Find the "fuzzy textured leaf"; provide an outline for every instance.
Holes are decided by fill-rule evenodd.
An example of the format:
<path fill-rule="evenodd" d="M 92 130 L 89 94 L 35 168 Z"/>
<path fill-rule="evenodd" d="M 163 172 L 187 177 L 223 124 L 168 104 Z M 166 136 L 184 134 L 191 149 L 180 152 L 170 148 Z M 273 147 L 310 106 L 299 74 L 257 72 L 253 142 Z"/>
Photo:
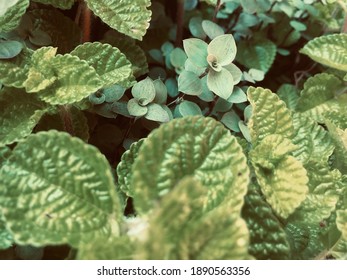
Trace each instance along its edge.
<path fill-rule="evenodd" d="M 333 34 L 319 37 L 312 40 L 307 43 L 300 51 L 302 53 L 308 55 L 312 59 L 317 62 L 336 69 L 342 70 L 347 72 L 347 34 L 342 33 L 340 34 Z"/>
<path fill-rule="evenodd" d="M 21 18 L 25 13 L 31 1 L 27 0 L 20 0 L 14 5 L 8 8 L 4 14 L 0 16 L 0 32 L 8 32 L 16 28 L 19 24 Z"/>
<path fill-rule="evenodd" d="M 29 136 L 26 140 L 18 144 L 14 150 L 8 162 L 0 171 L 0 189 L 2 209 L 8 226 L 13 233 L 14 240 L 19 244 L 30 244 L 38 246 L 46 244 L 59 244 L 68 243 L 74 246 L 101 236 L 108 237 L 112 234 L 118 234 L 118 225 L 116 219 L 119 215 L 119 202 L 116 197 L 112 175 L 106 158 L 95 148 L 63 132 L 49 131 Z"/>
<path fill-rule="evenodd" d="M 88 96 L 102 87 L 103 82 L 94 69 L 87 62 L 69 54 L 64 55 L 57 55 L 50 61 L 50 65 L 57 78 L 57 80 L 49 87 L 37 93 L 40 99 L 54 105 L 70 104 L 79 101 Z"/>
<path fill-rule="evenodd" d="M 172 189 L 181 178 L 187 175 L 193 175 L 204 187 L 208 188 L 208 195 L 204 206 L 206 210 L 211 209 L 222 202 L 231 204 L 235 212 L 240 211 L 243 203 L 243 198 L 247 188 L 249 171 L 246 163 L 246 159 L 237 141 L 222 124 L 210 118 L 198 117 L 194 116 L 176 119 L 160 126 L 160 128 L 152 132 L 140 149 L 139 154 L 134 164 L 131 185 L 136 203 L 135 207 L 138 212 L 147 212 L 167 193 Z"/>
<path fill-rule="evenodd" d="M 249 127 L 253 144 L 260 141 L 268 135 L 273 134 L 279 134 L 287 138 L 291 138 L 294 132 L 290 111 L 286 107 L 285 103 L 278 98 L 278 96 L 273 93 L 268 89 L 249 87 L 247 92 L 248 98 L 252 106 L 252 116 L 249 122 Z"/>
<path fill-rule="evenodd" d="M 258 191 L 254 188 L 250 188 L 245 198 L 245 204 L 242 210 L 242 216 L 245 220 L 250 231 L 250 240 L 249 253 L 257 259 L 268 260 L 273 260 L 278 259 L 282 260 L 289 259 L 290 255 L 290 251 L 289 244 L 286 238 L 286 235 L 279 221 L 273 213 L 271 208 L 263 199 Z"/>
<path fill-rule="evenodd" d="M 1 213 L 1 207 L 0 210 L 0 250 L 4 250 L 12 246 L 13 242 L 13 238 L 11 233 L 10 232 L 6 227 L 6 223 L 4 218 Z"/>
<path fill-rule="evenodd" d="M 103 87 L 107 87 L 115 84 L 119 84 L 126 88 L 131 86 L 132 82 L 132 69 L 131 64 L 121 52 L 116 48 L 108 44 L 103 44 L 99 42 L 92 43 L 85 43 L 79 46 L 70 53 L 76 56 L 83 60 L 87 61 L 89 65 L 93 67 L 104 83 Z"/>
<path fill-rule="evenodd" d="M 347 171 L 347 129 L 343 130 L 328 122 L 327 125 L 331 136 L 335 145 L 335 150 L 334 155 L 335 157 L 334 162 L 336 166 L 339 170 L 345 174 Z"/>
<path fill-rule="evenodd" d="M 324 114 L 331 111 L 340 111 L 341 113 L 345 112 L 345 109 L 347 105 L 347 95 L 338 95 L 344 87 L 342 81 L 333 75 L 324 73 L 322 73 L 308 79 L 305 83 L 297 104 L 296 109 L 298 112 L 302 112 L 310 118 L 312 118 L 318 122 L 324 122 Z"/>
<path fill-rule="evenodd" d="M 0 108 L 2 108 L 0 112 L 0 146 L 1 146 L 13 143 L 29 135 L 44 113 L 46 109 L 46 105 L 41 101 L 37 100 L 37 98 L 21 90 L 12 88 L 5 88 L 0 93 Z"/>
<path fill-rule="evenodd" d="M 148 27 L 151 16 L 151 11 L 147 9 L 151 4 L 151 0 L 137 0 L 133 1 L 125 0 L 86 0 L 89 8 L 99 17 L 107 24 L 112 28 L 135 39 L 142 40 L 142 38 L 145 34 Z"/>
<path fill-rule="evenodd" d="M 254 167 L 257 180 L 267 201 L 278 215 L 286 219 L 305 199 L 308 192 L 308 180 L 307 173 L 301 162 L 296 159 L 292 156 L 288 154 L 294 150 L 295 150 L 295 146 L 287 139 L 279 135 L 269 135 L 262 140 L 259 145 L 250 152 L 250 156 L 253 167 Z"/>

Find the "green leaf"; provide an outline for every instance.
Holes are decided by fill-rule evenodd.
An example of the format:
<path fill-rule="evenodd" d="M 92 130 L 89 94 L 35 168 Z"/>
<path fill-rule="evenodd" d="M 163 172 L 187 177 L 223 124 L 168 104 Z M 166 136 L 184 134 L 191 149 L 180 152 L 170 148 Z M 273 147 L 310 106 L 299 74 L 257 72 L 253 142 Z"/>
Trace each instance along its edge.
<path fill-rule="evenodd" d="M 299 96 L 299 94 L 298 90 L 294 85 L 288 84 L 284 84 L 280 86 L 280 87 L 277 91 L 279 98 L 285 102 L 288 109 L 289 108 L 291 110 L 295 110 Z"/>
<path fill-rule="evenodd" d="M 31 1 L 27 0 L 19 0 L 21 1 L 17 1 L 14 5 L 10 6 L 6 9 L 5 8 L 5 13 L 0 15 L 0 32 L 2 32 L 6 33 L 16 28 L 19 24 L 21 18 L 25 13 Z"/>
<path fill-rule="evenodd" d="M 220 121 L 228 128 L 233 131 L 236 132 L 240 132 L 240 129 L 238 124 L 240 120 L 240 118 L 234 111 L 230 111 L 230 112 L 225 113 L 222 117 Z"/>
<path fill-rule="evenodd" d="M 146 54 L 143 49 L 136 44 L 136 40 L 115 31 L 111 29 L 111 31 L 106 32 L 105 36 L 102 42 L 111 44 L 113 46 L 118 48 L 127 58 L 131 62 L 133 73 L 135 77 L 139 77 L 147 73 L 148 73 L 148 66 L 147 61 Z"/>
<path fill-rule="evenodd" d="M 16 56 L 21 52 L 23 48 L 23 44 L 19 42 L 10 40 L 8 41 L 0 41 L 0 59 L 8 59 L 12 58 Z"/>
<path fill-rule="evenodd" d="M 148 110 L 147 115 L 146 113 L 145 118 L 152 121 L 163 122 L 168 122 L 170 119 L 170 117 L 167 110 L 164 108 L 167 106 L 152 103 L 147 106 Z"/>
<path fill-rule="evenodd" d="M 229 71 L 223 68 L 222 68 L 220 72 L 217 72 L 210 69 L 210 70 L 207 75 L 207 85 L 210 90 L 220 97 L 227 100 L 232 94 L 233 93 L 234 83 L 233 77 Z"/>
<path fill-rule="evenodd" d="M 204 206 L 206 210 L 211 209 L 223 201 L 232 207 L 236 212 L 241 209 L 249 178 L 249 171 L 246 163 L 246 159 L 237 141 L 223 125 L 210 118 L 199 117 L 195 116 L 176 119 L 160 126 L 157 130 L 153 131 L 144 143 L 134 164 L 131 185 L 134 191 L 135 208 L 140 213 L 147 212 L 156 204 L 158 200 L 172 189 L 180 179 L 187 175 L 192 175 L 208 189 L 208 194 Z"/>
<path fill-rule="evenodd" d="M 141 40 L 145 34 L 149 26 L 149 22 L 151 17 L 151 11 L 147 9 L 151 4 L 150 0 L 123 1 L 113 0 L 86 0 L 88 7 L 104 22 L 112 28 L 135 39 Z"/>
<path fill-rule="evenodd" d="M 157 104 L 165 104 L 167 100 L 167 88 L 164 83 L 163 83 L 161 79 L 157 79 L 153 82 L 155 89 L 156 95 L 154 100 L 153 102 Z"/>
<path fill-rule="evenodd" d="M 0 171 L 0 188 L 2 209 L 8 226 L 13 234 L 14 239 L 17 244 L 29 244 L 39 246 L 50 244 L 62 244 L 66 243 L 76 246 L 82 243 L 88 243 L 98 237 L 103 237 L 107 238 L 111 235 L 118 234 L 118 225 L 116 219 L 120 217 L 120 207 L 116 195 L 112 175 L 107 160 L 96 148 L 86 144 L 79 139 L 62 132 L 50 131 L 32 135 L 15 147 L 8 162 Z"/>
<path fill-rule="evenodd" d="M 296 31 L 302 32 L 300 31 L 305 31 L 307 28 L 307 26 L 303 23 L 299 21 L 293 20 L 292 21 L 291 19 L 290 24 Z"/>
<path fill-rule="evenodd" d="M 234 64 L 232 63 L 223 67 L 230 72 L 233 77 L 233 83 L 234 85 L 238 84 L 241 80 L 242 76 L 242 71 Z"/>
<path fill-rule="evenodd" d="M 132 69 L 131 64 L 121 52 L 116 48 L 108 44 L 103 44 L 99 42 L 92 43 L 85 43 L 79 46 L 70 53 L 76 56 L 83 60 L 87 61 L 90 66 L 92 66 L 103 81 L 104 87 L 108 87 L 114 84 L 119 84 L 126 88 L 132 85 Z"/>
<path fill-rule="evenodd" d="M 265 202 L 260 194 L 255 187 L 251 187 L 245 197 L 245 204 L 242 210 L 242 216 L 245 220 L 250 231 L 250 240 L 249 253 L 257 259 L 268 260 L 282 260 L 289 259 L 290 255 L 290 250 L 286 235 L 279 221 L 273 213 L 271 207 Z"/>
<path fill-rule="evenodd" d="M 54 83 L 57 79 L 54 71 L 51 66 L 51 60 L 55 57 L 57 49 L 52 47 L 44 47 L 39 49 L 34 52 L 31 58 L 31 62 L 30 67 L 27 78 L 23 85 L 28 93 L 34 92 L 38 92 L 45 89 Z"/>
<path fill-rule="evenodd" d="M 9 8 L 13 6 L 19 2 L 19 0 L 8 0 L 5 2 L 1 2 L 0 7 L 0 16 L 2 16 L 6 13 Z"/>
<path fill-rule="evenodd" d="M 265 73 L 267 73 L 274 61 L 276 54 L 276 45 L 272 41 L 262 38 L 264 39 L 255 39 L 251 41 L 241 41 L 238 45 L 238 51 L 236 59 L 239 63 L 248 68 L 253 68 L 261 70 Z"/>
<path fill-rule="evenodd" d="M 346 175 L 347 171 L 347 129 L 343 130 L 337 127 L 331 123 L 327 121 L 327 125 L 331 136 L 335 145 L 334 157 L 334 163 L 339 170 Z"/>
<path fill-rule="evenodd" d="M 0 146 L 1 146 L 13 143 L 29 135 L 47 109 L 45 104 L 37 99 L 33 96 L 21 90 L 12 88 L 6 88 L 0 92 L 0 108 L 2 108 L 0 114 Z"/>
<path fill-rule="evenodd" d="M 188 58 L 192 63 L 198 67 L 206 68 L 208 65 L 207 58 L 208 54 L 207 50 L 208 46 L 207 43 L 200 39 L 194 38 L 189 38 L 191 39 L 187 39 L 183 40 L 183 46 Z"/>
<path fill-rule="evenodd" d="M 310 161 L 323 162 L 327 162 L 329 158 L 333 152 L 334 146 L 331 138 L 327 131 L 320 126 L 313 120 L 299 113 L 295 113 L 292 118 L 293 120 L 294 132 L 292 140 L 293 144 L 297 145 L 297 150 L 293 152 L 294 157 L 295 157 L 305 164 Z"/>
<path fill-rule="evenodd" d="M 52 40 L 50 36 L 46 32 L 39 29 L 36 29 L 31 31 L 29 37 L 29 41 L 33 44 L 37 46 L 47 46 L 52 44 Z"/>
<path fill-rule="evenodd" d="M 234 87 L 233 91 L 231 95 L 228 99 L 228 102 L 235 103 L 242 103 L 247 101 L 247 96 L 243 90 L 239 87 Z"/>
<path fill-rule="evenodd" d="M 124 192 L 127 196 L 132 197 L 133 197 L 133 191 L 130 186 L 130 184 L 132 177 L 132 167 L 138 155 L 139 150 L 142 145 L 144 141 L 144 139 L 140 139 L 140 140 L 132 144 L 131 145 L 129 150 L 128 150 L 122 155 L 121 160 L 117 167 L 116 172 L 117 170 L 118 185 L 119 189 Z"/>
<path fill-rule="evenodd" d="M 217 37 L 221 35 L 224 35 L 224 31 L 222 27 L 221 27 L 217 24 L 209 20 L 203 20 L 201 23 L 202 28 L 205 34 L 212 40 Z"/>
<path fill-rule="evenodd" d="M 347 95 L 338 95 L 344 87 L 342 81 L 333 75 L 324 73 L 320 73 L 322 74 L 317 74 L 306 81 L 303 89 L 297 103 L 296 110 L 303 113 L 310 118 L 312 118 L 318 122 L 324 122 L 324 114 L 330 111 L 339 111 L 344 112 L 347 104 Z"/>
<path fill-rule="evenodd" d="M 235 59 L 236 53 L 236 44 L 234 39 L 232 35 L 230 34 L 225 34 L 214 38 L 209 44 L 207 50 L 209 55 L 213 55 L 217 58 L 217 63 L 221 65 L 221 66 L 225 66 L 229 64 Z"/>
<path fill-rule="evenodd" d="M 38 29 L 48 34 L 52 41 L 52 46 L 57 47 L 59 53 L 63 54 L 72 51 L 76 46 L 80 44 L 81 38 L 81 31 L 77 24 L 73 23 L 75 22 L 56 9 L 34 9 L 27 13 L 29 16 L 34 26 Z"/>
<path fill-rule="evenodd" d="M 105 101 L 111 103 L 120 100 L 123 96 L 125 92 L 125 88 L 124 88 L 121 86 L 116 84 L 109 87 L 103 89 L 103 92 L 102 92 L 105 97 Z"/>
<path fill-rule="evenodd" d="M 138 100 L 138 103 L 144 106 L 148 104 L 154 100 L 156 95 L 155 87 L 153 82 L 151 78 L 147 77 L 147 78 L 136 83 L 132 88 L 131 92 L 134 98 Z"/>
<path fill-rule="evenodd" d="M 184 100 L 178 105 L 178 109 L 182 117 L 188 116 L 201 115 L 202 115 L 202 113 L 200 107 L 195 103 L 190 101 Z"/>
<path fill-rule="evenodd" d="M 11 247 L 14 242 L 13 243 L 13 238 L 11 233 L 6 227 L 6 222 L 4 218 L 1 213 L 1 208 L 0 211 L 0 250 L 5 250 Z"/>
<path fill-rule="evenodd" d="M 52 70 L 56 74 L 57 79 L 51 86 L 37 93 L 39 98 L 51 104 L 56 105 L 70 104 L 79 101 L 88 96 L 102 87 L 103 83 L 93 67 L 91 67 L 87 62 L 69 54 L 64 55 L 58 55 L 51 59 L 49 63 Z"/>
<path fill-rule="evenodd" d="M 130 99 L 127 104 L 127 109 L 129 113 L 131 116 L 140 117 L 146 115 L 148 111 L 148 107 L 140 105 L 138 100 L 134 98 L 132 99 Z"/>
<path fill-rule="evenodd" d="M 184 51 L 180 48 L 175 48 L 170 54 L 170 60 L 172 65 L 176 68 L 184 68 L 185 60 L 186 62 L 187 57 Z"/>
<path fill-rule="evenodd" d="M 336 244 L 332 247 L 331 252 L 332 256 L 337 259 L 340 260 L 347 260 L 347 240 L 342 238 L 340 238 Z"/>
<path fill-rule="evenodd" d="M 32 1 L 37 2 L 48 5 L 51 5 L 57 8 L 62 9 L 70 9 L 73 5 L 75 1 L 76 0 L 34 0 Z"/>
<path fill-rule="evenodd" d="M 202 210 L 207 191 L 193 176 L 188 176 L 180 180 L 175 187 L 168 195 L 164 196 L 157 211 L 153 213 L 149 228 L 148 237 L 143 250 L 146 249 L 146 253 L 140 256 L 144 259 L 207 259 L 211 260 L 222 259 L 249 259 L 250 257 L 247 252 L 248 238 L 248 231 L 244 221 L 240 218 L 238 213 L 233 213 L 234 209 L 222 205 L 203 215 Z"/>
<path fill-rule="evenodd" d="M 268 135 L 273 134 L 279 134 L 287 138 L 291 138 L 293 134 L 293 126 L 290 111 L 286 107 L 283 101 L 280 100 L 277 95 L 276 95 L 269 90 L 268 89 L 249 87 L 247 93 L 250 102 L 252 106 L 252 116 L 249 122 L 249 126 L 251 134 L 253 144 L 259 142 L 263 139 Z"/>
<path fill-rule="evenodd" d="M 204 40 L 206 37 L 206 35 L 202 26 L 202 18 L 200 17 L 192 17 L 189 22 L 189 29 L 192 35 L 197 38 L 202 39 Z"/>
<path fill-rule="evenodd" d="M 312 59 L 317 62 L 333 68 L 338 69 L 343 71 L 347 71 L 347 34 L 342 33 L 340 34 L 334 34 L 322 36 L 314 39 L 308 42 L 300 51 L 302 53 L 308 55 Z"/>
<path fill-rule="evenodd" d="M 186 94 L 190 95 L 194 95 L 199 96 L 202 92 L 202 85 L 201 81 L 197 75 L 193 72 L 188 71 L 185 71 L 181 72 L 178 78 L 178 90 Z"/>
<path fill-rule="evenodd" d="M 24 48 L 21 53 L 12 59 L 0 60 L 0 82 L 4 85 L 10 87 L 14 87 L 19 88 L 24 87 L 24 83 L 27 78 L 30 62 L 31 56 L 33 52 L 30 49 Z"/>
<path fill-rule="evenodd" d="M 268 135 L 250 152 L 250 156 L 253 167 L 254 167 L 257 180 L 267 201 L 278 215 L 286 219 L 305 199 L 308 191 L 308 180 L 307 173 L 301 162 L 288 154 L 294 150 L 295 150 L 295 146 L 287 139 L 280 135 Z M 287 175 L 291 173 L 291 177 Z"/>

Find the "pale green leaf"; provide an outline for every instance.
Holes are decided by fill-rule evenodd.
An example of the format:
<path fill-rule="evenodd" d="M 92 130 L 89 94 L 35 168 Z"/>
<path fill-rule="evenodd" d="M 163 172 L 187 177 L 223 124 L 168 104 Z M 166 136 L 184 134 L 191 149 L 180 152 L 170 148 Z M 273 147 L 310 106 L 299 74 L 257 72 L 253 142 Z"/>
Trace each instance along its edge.
<path fill-rule="evenodd" d="M 121 160 L 117 167 L 118 188 L 125 193 L 128 197 L 133 197 L 133 191 L 130 186 L 130 184 L 132 176 L 132 167 L 138 155 L 139 150 L 141 146 L 143 143 L 144 139 L 142 139 L 132 144 L 131 145 L 129 150 L 128 150 L 122 155 Z"/>
<path fill-rule="evenodd" d="M 296 110 L 303 113 L 309 117 L 312 118 L 318 122 L 324 122 L 324 114 L 330 111 L 339 111 L 344 112 L 347 105 L 347 95 L 339 95 L 344 86 L 341 80 L 331 74 L 321 73 L 322 74 L 317 74 L 306 81 L 303 89 L 297 103 Z"/>
<path fill-rule="evenodd" d="M 267 201 L 278 215 L 286 219 L 305 199 L 308 192 L 308 180 L 307 173 L 301 162 L 289 155 L 296 147 L 287 139 L 279 135 L 269 135 L 262 140 L 250 153 L 250 158 L 256 174 L 257 180 Z"/>
<path fill-rule="evenodd" d="M 290 23 L 291 26 L 297 31 L 301 32 L 306 30 L 307 28 L 307 26 L 303 23 L 299 21 L 295 20 L 291 20 Z"/>
<path fill-rule="evenodd" d="M 344 111 L 339 111 L 333 110 L 325 113 L 324 116 L 325 119 L 333 124 L 337 127 L 341 129 L 346 129 L 347 127 L 347 111 L 343 112 Z"/>
<path fill-rule="evenodd" d="M 204 20 L 199 24 L 201 24 L 204 34 L 206 34 L 211 40 L 219 36 L 224 34 L 224 31 L 222 27 L 221 27 L 217 24 L 209 20 Z"/>
<path fill-rule="evenodd" d="M 32 1 L 37 2 L 48 5 L 51 5 L 57 8 L 62 9 L 70 9 L 73 5 L 75 1 L 76 0 L 34 0 Z"/>
<path fill-rule="evenodd" d="M 121 52 L 116 48 L 108 44 L 103 44 L 99 42 L 92 43 L 85 43 L 79 46 L 70 53 L 76 56 L 83 60 L 87 61 L 89 65 L 93 67 L 102 80 L 103 82 L 103 87 L 108 87 L 114 84 L 119 84 L 125 87 L 131 86 L 133 78 L 132 75 L 132 69 L 131 64 Z"/>
<path fill-rule="evenodd" d="M 58 49 L 58 53 L 63 54 L 72 51 L 76 46 L 80 44 L 81 38 L 81 31 L 77 24 L 75 24 L 73 20 L 67 17 L 57 9 L 33 9 L 25 15 L 28 15 L 32 21 L 33 25 L 38 29 L 47 33 L 50 37 L 52 41 L 52 46 L 57 47 Z"/>
<path fill-rule="evenodd" d="M 146 113 L 145 118 L 152 121 L 163 122 L 168 122 L 170 119 L 170 117 L 168 113 L 165 109 L 164 106 L 166 105 L 161 105 L 153 103 L 147 106 L 148 110 L 147 115 Z"/>
<path fill-rule="evenodd" d="M 12 88 L 6 88 L 0 92 L 0 108 L 2 108 L 0 112 L 0 146 L 13 143 L 29 135 L 44 113 L 47 108 L 45 104 L 33 96 L 21 90 Z"/>
<path fill-rule="evenodd" d="M 328 132 L 324 128 L 320 126 L 313 120 L 299 113 L 294 113 L 292 120 L 293 120 L 294 132 L 292 140 L 293 144 L 297 145 L 297 150 L 293 152 L 294 157 L 295 157 L 305 164 L 310 161 L 323 162 L 327 162 L 332 153 L 333 153 L 334 147 L 332 140 Z"/>
<path fill-rule="evenodd" d="M 314 39 L 308 42 L 300 51 L 302 53 L 308 55 L 312 59 L 317 62 L 333 68 L 335 68 L 343 71 L 347 71 L 347 34 L 342 33 L 340 34 L 334 34 L 322 36 Z"/>
<path fill-rule="evenodd" d="M 53 84 L 47 88 L 37 93 L 40 99 L 54 105 L 70 104 L 81 100 L 102 87 L 103 82 L 94 69 L 87 62 L 69 54 L 64 55 L 56 55 L 49 63 L 57 78 Z"/>
<path fill-rule="evenodd" d="M 206 214 L 202 215 L 202 211 L 207 191 L 193 176 L 188 176 L 180 180 L 172 191 L 162 199 L 159 209 L 153 213 L 149 223 L 148 239 L 139 252 L 144 250 L 148 251 L 141 255 L 141 259 L 206 259 L 210 260 L 223 259 L 249 259 L 250 257 L 247 252 L 248 238 L 248 230 L 243 220 L 239 218 L 239 213 L 233 213 L 234 209 L 228 207 L 224 205 L 216 208 Z"/>
<path fill-rule="evenodd" d="M 178 90 L 186 94 L 191 95 L 200 95 L 202 92 L 202 85 L 201 81 L 198 76 L 193 72 L 188 71 L 184 71 L 182 72 L 181 72 L 178 78 Z"/>
<path fill-rule="evenodd" d="M 147 73 L 148 73 L 148 66 L 147 61 L 146 54 L 143 49 L 136 44 L 136 40 L 115 31 L 114 29 L 110 31 L 106 32 L 105 36 L 102 42 L 111 44 L 113 46 L 118 48 L 127 58 L 131 62 L 134 76 L 138 77 Z"/>
<path fill-rule="evenodd" d="M 189 22 L 189 29 L 192 35 L 197 38 L 201 39 L 205 39 L 206 35 L 202 27 L 202 18 L 200 17 L 192 17 Z"/>
<path fill-rule="evenodd" d="M 21 52 L 23 48 L 23 44 L 17 41 L 7 40 L 9 41 L 0 41 L 0 59 L 8 59 L 12 58 L 16 56 Z"/>
<path fill-rule="evenodd" d="M 107 237 L 118 234 L 118 224 L 116 220 L 121 215 L 111 171 L 106 159 L 96 148 L 86 144 L 79 139 L 62 132 L 51 131 L 49 132 L 41 132 L 31 136 L 16 146 L 8 162 L 0 171 L 0 188 L 2 209 L 8 226 L 13 234 L 14 239 L 17 244 L 29 244 L 39 246 L 50 244 L 62 244 L 66 243 L 76 246 L 84 242 L 88 243 L 96 237 Z"/>
<path fill-rule="evenodd" d="M 130 99 L 127 104 L 127 109 L 129 113 L 131 116 L 140 117 L 146 115 L 148 111 L 148 107 L 140 105 L 137 99 L 133 98 L 134 99 Z"/>
<path fill-rule="evenodd" d="M 247 96 L 243 90 L 239 87 L 234 87 L 233 91 L 231 95 L 228 99 L 228 102 L 235 103 L 242 103 L 247 101 Z"/>
<path fill-rule="evenodd" d="M 4 1 L 0 2 L 0 16 L 2 16 L 6 13 L 9 8 L 13 6 L 19 2 L 19 0 L 6 0 L 8 1 Z"/>
<path fill-rule="evenodd" d="M 245 220 L 250 231 L 250 238 L 249 253 L 259 260 L 282 260 L 289 259 L 290 255 L 290 250 L 286 235 L 279 221 L 273 213 L 271 207 L 265 202 L 260 194 L 255 187 L 251 187 L 245 197 L 245 204 L 242 210 L 242 216 Z"/>
<path fill-rule="evenodd" d="M 340 260 L 347 260 L 347 239 L 340 238 L 336 244 L 332 247 L 331 252 L 332 256 L 337 259 Z"/>
<path fill-rule="evenodd" d="M 0 82 L 4 85 L 10 87 L 22 88 L 24 83 L 27 78 L 30 62 L 31 56 L 33 52 L 30 49 L 24 48 L 21 53 L 12 59 L 0 60 Z"/>
<path fill-rule="evenodd" d="M 141 105 L 146 105 L 153 101 L 156 95 L 155 88 L 154 84 L 151 78 L 147 77 L 146 79 L 142 80 L 134 85 L 132 88 L 131 92 L 133 96 L 133 97 L 137 99 Z"/>
<path fill-rule="evenodd" d="M 184 51 L 180 48 L 175 48 L 170 54 L 170 59 L 171 63 L 175 68 L 179 68 L 183 69 L 184 67 L 185 62 L 187 58 L 187 56 Z"/>
<path fill-rule="evenodd" d="M 145 34 L 149 26 L 149 22 L 151 18 L 151 11 L 147 9 L 151 4 L 151 0 L 138 0 L 134 1 L 122 0 L 86 0 L 88 6 L 94 13 L 96 15 L 101 18 L 101 20 L 107 24 L 112 28 L 135 39 L 141 40 Z"/>
<path fill-rule="evenodd" d="M 56 54 L 57 49 L 52 47 L 44 47 L 35 51 L 32 56 L 29 70 L 27 78 L 23 85 L 28 93 L 41 91 L 45 89 L 49 86 L 53 84 L 57 79 L 54 71 L 51 66 L 51 61 Z"/>
<path fill-rule="evenodd" d="M 261 70 L 265 73 L 267 73 L 274 61 L 276 54 L 276 45 L 271 41 L 267 39 L 263 39 L 259 40 L 255 39 L 251 41 L 242 41 L 238 44 L 237 61 L 247 68 L 253 68 Z"/>
<path fill-rule="evenodd" d="M 187 39 L 183 40 L 183 46 L 189 60 L 198 67 L 205 68 L 208 66 L 207 58 L 208 54 L 207 50 L 208 46 L 207 43 L 200 39 L 194 38 L 189 38 L 191 39 Z"/>
<path fill-rule="evenodd" d="M 213 71 L 211 68 L 209 72 L 208 71 L 207 78 L 207 85 L 210 90 L 220 97 L 227 100 L 231 95 L 233 91 L 234 86 L 234 82 L 233 77 L 229 71 L 223 68 L 222 68 L 220 72 Z"/>
<path fill-rule="evenodd" d="M 153 82 L 155 89 L 156 95 L 154 100 L 153 102 L 157 104 L 166 104 L 167 98 L 167 88 L 164 83 L 163 83 L 161 79 L 157 79 Z"/>
<path fill-rule="evenodd" d="M 217 63 L 223 66 L 229 65 L 235 58 L 236 54 L 236 44 L 234 39 L 232 35 L 230 34 L 224 34 L 226 35 L 222 35 L 218 36 L 211 41 L 208 46 L 207 50 L 209 55 L 213 55 L 217 58 Z"/>
<path fill-rule="evenodd" d="M 222 117 L 220 121 L 228 128 L 233 131 L 236 132 L 240 132 L 240 129 L 238 124 L 240 120 L 240 117 L 233 111 L 229 111 L 231 112 L 226 112 Z"/>
<path fill-rule="evenodd" d="M 287 138 L 291 138 L 293 134 L 293 126 L 290 111 L 286 108 L 285 103 L 278 98 L 278 96 L 273 93 L 268 89 L 249 87 L 247 92 L 248 98 L 252 106 L 252 116 L 249 122 L 249 126 L 251 134 L 253 144 L 261 140 L 268 135 L 273 134 L 278 134 L 282 135 Z"/>
<path fill-rule="evenodd" d="M 250 130 L 248 126 L 244 121 L 240 120 L 238 124 L 240 130 L 246 141 L 251 142 L 251 139 Z"/>
<path fill-rule="evenodd" d="M 105 101 L 111 103 L 120 100 L 123 96 L 125 92 L 125 88 L 124 88 L 121 86 L 116 84 L 109 87 L 105 88 L 104 88 L 102 92 L 105 97 Z"/>
<path fill-rule="evenodd" d="M 223 201 L 230 204 L 236 211 L 241 209 L 249 178 L 249 171 L 246 163 L 246 159 L 237 141 L 223 125 L 210 118 L 199 117 L 195 116 L 176 119 L 162 125 L 156 130 L 151 133 L 140 149 L 139 154 L 134 164 L 131 185 L 134 191 L 135 208 L 139 213 L 148 211 L 167 193 L 173 188 L 180 179 L 187 175 L 192 175 L 208 189 L 208 194 L 204 206 L 206 210 L 214 207 Z"/>
<path fill-rule="evenodd" d="M 178 109 L 180 113 L 183 117 L 187 116 L 202 115 L 202 113 L 200 108 L 196 103 L 189 101 L 185 100 L 178 105 Z"/>
<path fill-rule="evenodd" d="M 14 29 L 19 25 L 21 17 L 24 15 L 31 1 L 27 0 L 20 0 L 15 3 L 15 4 L 11 6 L 6 9 L 4 14 L 0 15 L 0 32 L 8 32 Z"/>
<path fill-rule="evenodd" d="M 231 74 L 233 77 L 233 83 L 234 85 L 238 84 L 241 80 L 242 76 L 242 71 L 234 64 L 232 63 L 223 67 L 228 70 Z"/>

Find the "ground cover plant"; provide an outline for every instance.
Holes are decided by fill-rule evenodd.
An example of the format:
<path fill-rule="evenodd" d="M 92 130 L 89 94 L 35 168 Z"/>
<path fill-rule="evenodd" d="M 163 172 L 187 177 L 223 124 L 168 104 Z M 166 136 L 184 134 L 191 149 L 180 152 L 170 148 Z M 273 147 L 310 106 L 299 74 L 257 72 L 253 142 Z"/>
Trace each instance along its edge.
<path fill-rule="evenodd" d="M 347 3 L 337 0 L 180 0 L 174 1 L 152 0 L 10 0 L 0 2 L 0 258 L 19 259 L 347 259 Z"/>

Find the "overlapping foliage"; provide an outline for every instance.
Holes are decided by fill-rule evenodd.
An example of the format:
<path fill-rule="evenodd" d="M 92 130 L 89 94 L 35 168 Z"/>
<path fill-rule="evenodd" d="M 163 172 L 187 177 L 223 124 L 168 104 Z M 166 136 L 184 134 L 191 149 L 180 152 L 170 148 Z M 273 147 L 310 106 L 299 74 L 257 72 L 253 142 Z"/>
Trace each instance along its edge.
<path fill-rule="evenodd" d="M 347 94 L 347 44 L 345 6 L 339 1 L 315 1 L 309 0 L 287 1 L 265 0 L 258 1 L 226 0 L 183 1 L 185 6 L 173 7 L 175 1 L 147 0 L 60 1 L 46 0 L 19 1 L 13 0 L 0 5 L 0 251 L 12 252 L 15 247 L 40 252 L 49 245 L 68 245 L 72 253 L 68 256 L 83 259 L 303 259 L 327 258 L 347 259 Z M 88 23 L 91 12 L 98 17 L 90 27 Z"/>

